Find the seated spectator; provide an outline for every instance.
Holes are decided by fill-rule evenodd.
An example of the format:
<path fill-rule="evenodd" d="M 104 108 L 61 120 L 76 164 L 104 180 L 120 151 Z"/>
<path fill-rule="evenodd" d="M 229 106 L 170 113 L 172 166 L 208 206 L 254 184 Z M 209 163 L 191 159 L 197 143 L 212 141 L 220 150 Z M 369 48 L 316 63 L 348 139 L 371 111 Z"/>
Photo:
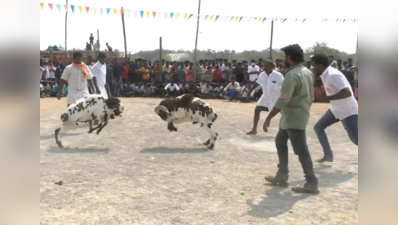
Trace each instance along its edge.
<path fill-rule="evenodd" d="M 171 80 L 169 84 L 167 84 L 165 88 L 164 87 L 166 93 L 166 97 L 176 97 L 179 90 L 179 88 L 177 84 L 173 82 L 175 81 L 173 80 Z"/>
<path fill-rule="evenodd" d="M 223 91 L 224 87 L 220 85 L 222 84 L 218 83 L 216 87 L 213 90 L 213 98 L 222 99 L 223 97 Z"/>
<path fill-rule="evenodd" d="M 122 92 L 122 96 L 126 97 L 130 97 L 135 96 L 133 88 L 131 86 L 130 82 L 127 82 L 127 84 L 125 84 Z"/>
<path fill-rule="evenodd" d="M 240 97 L 240 85 L 235 80 L 235 78 L 232 78 L 230 83 L 225 87 L 224 92 L 226 94 L 230 101 L 231 101 L 239 97 Z"/>
<path fill-rule="evenodd" d="M 206 84 L 202 85 L 201 90 L 201 98 L 211 98 L 213 93 L 213 88 L 210 84 L 210 81 L 207 81 Z"/>
<path fill-rule="evenodd" d="M 41 83 L 40 86 L 40 98 L 41 98 L 45 97 L 44 88 L 44 87 Z"/>
<path fill-rule="evenodd" d="M 185 84 L 185 93 L 191 94 L 197 97 L 198 97 L 198 94 L 199 92 L 196 86 L 193 82 L 189 82 Z"/>

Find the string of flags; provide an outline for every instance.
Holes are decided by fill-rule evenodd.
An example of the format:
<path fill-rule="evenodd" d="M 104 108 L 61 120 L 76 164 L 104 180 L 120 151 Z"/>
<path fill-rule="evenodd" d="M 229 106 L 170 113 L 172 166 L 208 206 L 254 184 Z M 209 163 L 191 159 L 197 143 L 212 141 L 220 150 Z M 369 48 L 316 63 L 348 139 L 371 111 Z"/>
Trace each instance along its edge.
<path fill-rule="evenodd" d="M 64 12 L 79 13 L 91 14 L 96 15 L 125 15 L 130 18 L 131 17 L 141 19 L 148 18 L 171 19 L 180 19 L 187 20 L 196 19 L 199 17 L 200 20 L 211 22 L 217 22 L 221 21 L 228 22 L 235 22 L 240 23 L 242 22 L 251 23 L 255 22 L 260 23 L 271 21 L 282 23 L 289 22 L 302 23 L 310 21 L 318 21 L 322 23 L 358 23 L 358 19 L 320 19 L 298 18 L 280 18 L 260 17 L 236 16 L 214 15 L 202 15 L 186 13 L 163 12 L 147 11 L 140 10 L 122 9 L 109 8 L 97 7 L 81 6 L 77 5 L 67 5 L 47 3 L 40 3 L 41 10 L 48 9 L 52 11 Z"/>

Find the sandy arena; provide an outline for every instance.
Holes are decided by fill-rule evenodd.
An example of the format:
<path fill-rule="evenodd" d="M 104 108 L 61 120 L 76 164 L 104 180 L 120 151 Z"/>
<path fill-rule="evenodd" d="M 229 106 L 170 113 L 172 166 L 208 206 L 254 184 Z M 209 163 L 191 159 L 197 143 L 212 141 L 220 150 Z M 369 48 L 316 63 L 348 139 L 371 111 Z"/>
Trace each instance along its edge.
<path fill-rule="evenodd" d="M 158 117 L 153 110 L 161 99 L 143 98 L 121 99 L 125 107 L 123 117 L 112 120 L 100 135 L 87 134 L 88 128 L 72 131 L 63 137 L 63 144 L 70 149 L 60 150 L 55 144 L 54 131 L 60 124 L 60 113 L 66 106 L 66 97 L 60 101 L 54 98 L 40 99 L 40 224 L 102 224 L 106 225 L 119 224 L 157 225 L 180 224 L 218 224 L 233 225 L 256 224 L 279 225 L 300 224 L 333 225 L 358 224 L 358 148 L 351 143 L 343 127 L 340 123 L 327 130 L 335 156 L 335 163 L 322 165 L 314 164 L 320 182 L 319 186 L 321 194 L 316 196 L 295 194 L 289 188 L 273 187 L 265 185 L 264 175 L 274 175 L 276 171 L 277 157 L 274 139 L 278 129 L 279 115 L 274 119 L 268 134 L 262 133 L 262 124 L 267 114 L 263 113 L 259 123 L 258 136 L 246 136 L 252 125 L 255 103 L 237 103 L 220 100 L 207 100 L 215 109 L 219 116 L 213 127 L 220 136 L 216 149 L 212 151 L 200 146 L 196 140 L 207 141 L 208 133 L 199 127 L 188 124 L 176 125 L 179 133 L 170 133 L 167 129 L 167 124 Z M 308 129 L 308 142 L 313 160 L 320 158 L 323 153 L 312 127 L 328 108 L 330 104 L 315 104 L 312 108 L 312 113 Z M 304 181 L 302 169 L 297 157 L 290 148 L 290 186 L 302 185 Z M 62 185 L 54 184 L 62 180 Z"/>

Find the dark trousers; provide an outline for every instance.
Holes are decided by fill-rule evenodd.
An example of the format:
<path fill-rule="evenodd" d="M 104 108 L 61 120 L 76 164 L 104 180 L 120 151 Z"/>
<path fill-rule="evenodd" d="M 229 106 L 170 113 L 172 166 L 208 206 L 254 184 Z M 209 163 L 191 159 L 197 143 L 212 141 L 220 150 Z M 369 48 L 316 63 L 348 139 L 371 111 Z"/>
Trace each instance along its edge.
<path fill-rule="evenodd" d="M 333 157 L 333 153 L 325 131 L 325 129 L 334 124 L 338 122 L 340 122 L 340 120 L 336 118 L 329 108 L 329 110 L 324 114 L 324 115 L 316 124 L 314 127 L 315 132 L 322 146 L 325 156 L 332 157 Z M 353 115 L 341 121 L 350 139 L 354 144 L 358 146 L 358 115 Z"/>
<path fill-rule="evenodd" d="M 288 156 L 288 140 L 290 139 L 295 154 L 298 155 L 300 163 L 301 163 L 305 176 L 307 182 L 311 184 L 318 184 L 318 180 L 314 173 L 313 164 L 306 140 L 306 134 L 305 130 L 301 130 L 289 129 L 286 130 L 280 129 L 276 137 L 276 146 L 278 154 L 279 162 L 278 167 L 279 169 L 278 174 L 285 175 L 289 173 L 289 169 L 288 164 L 289 161 Z"/>

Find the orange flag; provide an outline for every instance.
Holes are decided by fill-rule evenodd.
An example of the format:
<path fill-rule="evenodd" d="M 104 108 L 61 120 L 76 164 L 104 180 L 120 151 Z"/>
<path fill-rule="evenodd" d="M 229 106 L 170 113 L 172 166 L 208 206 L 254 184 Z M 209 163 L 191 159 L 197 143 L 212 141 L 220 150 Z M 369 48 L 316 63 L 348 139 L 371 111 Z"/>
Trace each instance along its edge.
<path fill-rule="evenodd" d="M 44 4 L 45 3 L 40 3 L 41 10 L 42 8 L 43 10 Z"/>
<path fill-rule="evenodd" d="M 156 16 L 156 12 L 152 12 L 154 19 Z"/>

